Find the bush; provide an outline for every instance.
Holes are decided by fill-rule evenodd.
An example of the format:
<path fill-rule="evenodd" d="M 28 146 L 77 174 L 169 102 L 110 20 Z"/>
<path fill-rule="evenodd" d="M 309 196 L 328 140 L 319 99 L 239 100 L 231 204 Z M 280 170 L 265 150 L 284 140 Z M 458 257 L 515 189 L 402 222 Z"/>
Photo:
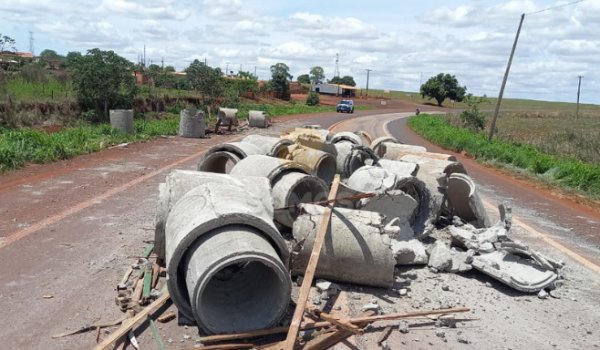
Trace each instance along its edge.
<path fill-rule="evenodd" d="M 319 93 L 315 92 L 309 92 L 308 96 L 307 97 L 306 104 L 309 106 L 316 106 L 320 104 L 320 97 Z"/>
<path fill-rule="evenodd" d="M 471 109 L 463 111 L 460 115 L 461 120 L 463 125 L 463 127 L 471 129 L 474 131 L 479 131 L 484 129 L 486 125 L 486 118 L 485 114 L 479 111 L 476 106 Z"/>

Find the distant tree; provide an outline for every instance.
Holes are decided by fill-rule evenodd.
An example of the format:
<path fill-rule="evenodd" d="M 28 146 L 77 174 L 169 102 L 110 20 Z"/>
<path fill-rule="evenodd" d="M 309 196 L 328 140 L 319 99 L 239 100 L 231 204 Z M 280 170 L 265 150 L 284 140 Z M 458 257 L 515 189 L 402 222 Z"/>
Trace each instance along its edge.
<path fill-rule="evenodd" d="M 308 74 L 304 74 L 299 76 L 298 75 L 297 81 L 304 84 L 310 84 L 311 82 Z"/>
<path fill-rule="evenodd" d="M 57 53 L 56 51 L 49 49 L 44 49 L 39 55 L 40 58 L 45 59 L 55 60 L 56 59 L 60 59 L 62 56 Z"/>
<path fill-rule="evenodd" d="M 174 67 L 170 65 L 166 66 L 164 69 L 164 71 L 169 72 L 174 72 L 176 71 Z"/>
<path fill-rule="evenodd" d="M 111 51 L 103 51 L 96 48 L 90 50 L 84 55 L 72 51 L 67 56 L 67 66 L 72 76 L 73 86 L 77 93 L 77 99 L 84 109 L 93 109 L 99 112 L 104 110 L 105 121 L 108 117 L 106 109 L 131 108 L 135 96 L 137 92 L 136 79 L 131 73 L 133 63 Z"/>
<path fill-rule="evenodd" d="M 341 78 L 342 84 L 345 85 L 352 86 L 356 86 L 356 84 L 352 76 L 345 76 Z"/>
<path fill-rule="evenodd" d="M 290 92 L 289 81 L 287 80 L 291 78 L 291 75 L 289 73 L 289 67 L 283 63 L 278 63 L 270 67 L 271 73 L 272 74 L 271 79 L 269 82 L 269 88 L 280 93 L 282 99 L 288 100 L 290 96 Z"/>
<path fill-rule="evenodd" d="M 343 79 L 339 77 L 335 76 L 337 77 L 334 77 L 330 80 L 328 80 L 328 83 L 333 84 L 344 84 Z"/>
<path fill-rule="evenodd" d="M 16 51 L 17 50 L 16 45 L 16 41 L 13 39 L 7 36 L 2 36 L 1 32 L 0 34 L 0 52 L 3 51 L 7 50 L 12 49 L 12 51 Z"/>
<path fill-rule="evenodd" d="M 154 64 L 150 64 L 149 67 L 149 71 L 154 72 L 161 72 L 163 70 L 160 65 Z"/>
<path fill-rule="evenodd" d="M 423 98 L 427 97 L 431 99 L 432 98 L 436 100 L 439 106 L 442 106 L 442 104 L 446 98 L 459 102 L 463 100 L 467 90 L 466 86 L 460 86 L 455 76 L 448 74 L 441 73 L 436 76 L 432 77 L 424 84 L 420 88 L 420 92 Z"/>
<path fill-rule="evenodd" d="M 320 84 L 324 82 L 325 81 L 325 77 L 323 68 L 318 66 L 317 66 L 310 68 L 310 80 L 312 84 Z"/>
<path fill-rule="evenodd" d="M 223 73 L 219 68 L 212 68 L 208 66 L 196 59 L 184 70 L 187 74 L 187 78 L 190 82 L 191 86 L 199 90 L 204 96 L 208 96 L 210 98 L 220 98 L 223 94 L 225 87 L 225 78 L 222 77 Z"/>
<path fill-rule="evenodd" d="M 320 94 L 316 92 L 312 92 L 312 91 L 308 93 L 306 103 L 309 106 L 314 106 L 319 105 L 320 101 Z"/>

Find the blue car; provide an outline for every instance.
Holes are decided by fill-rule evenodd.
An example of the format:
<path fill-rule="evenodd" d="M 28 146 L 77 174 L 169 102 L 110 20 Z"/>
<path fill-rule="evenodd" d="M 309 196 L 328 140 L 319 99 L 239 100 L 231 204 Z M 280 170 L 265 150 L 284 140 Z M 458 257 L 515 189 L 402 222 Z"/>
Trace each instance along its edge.
<path fill-rule="evenodd" d="M 337 110 L 336 108 L 337 113 L 343 112 L 352 113 L 354 112 L 354 105 L 353 100 L 349 100 L 345 99 L 343 101 L 342 99 L 338 105 L 337 106 Z"/>

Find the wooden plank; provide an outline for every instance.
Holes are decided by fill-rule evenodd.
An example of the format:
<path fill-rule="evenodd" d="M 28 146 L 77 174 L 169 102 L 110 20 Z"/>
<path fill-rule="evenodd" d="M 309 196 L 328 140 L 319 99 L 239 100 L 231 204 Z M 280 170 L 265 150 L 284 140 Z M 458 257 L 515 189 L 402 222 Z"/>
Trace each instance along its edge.
<path fill-rule="evenodd" d="M 386 315 L 382 315 L 369 317 L 363 317 L 353 318 L 349 320 L 352 323 L 368 322 L 369 323 L 386 320 L 393 320 L 401 318 L 407 318 L 411 317 L 420 316 L 440 314 L 447 314 L 467 312 L 471 310 L 468 308 L 455 308 L 451 309 L 445 309 L 424 311 L 405 313 L 399 313 Z"/>
<path fill-rule="evenodd" d="M 315 314 L 324 320 L 329 322 L 333 325 L 340 329 L 344 329 L 354 334 L 363 334 L 363 330 L 354 324 L 351 323 L 346 320 L 343 320 L 338 317 L 325 313 L 315 307 L 310 307 L 308 311 Z"/>
<path fill-rule="evenodd" d="M 154 243 L 150 243 L 146 248 L 142 254 L 141 258 L 148 258 L 153 250 L 154 248 Z"/>
<path fill-rule="evenodd" d="M 142 299 L 146 304 L 146 300 L 149 298 L 151 289 L 152 277 L 153 273 L 152 272 L 152 265 L 150 264 L 146 264 L 145 269 L 144 275 L 143 290 Z"/>
<path fill-rule="evenodd" d="M 326 206 L 319 228 L 316 235 L 313 247 L 307 268 L 305 272 L 296 307 L 286 339 L 285 343 L 284 350 L 293 350 L 301 323 L 304 312 L 318 262 L 328 229 L 333 208 L 330 206 Z M 340 181 L 340 175 L 336 174 L 327 200 L 332 200 L 336 198 L 337 193 Z"/>
<path fill-rule="evenodd" d="M 258 330 L 249 332 L 241 333 L 230 334 L 220 335 L 214 335 L 201 337 L 197 340 L 202 343 L 206 343 L 239 339 L 251 338 L 260 336 L 277 334 L 284 333 L 288 332 L 289 327 L 284 326 L 268 329 Z M 304 330 L 331 326 L 331 323 L 325 321 L 325 322 L 308 323 L 301 326 L 300 329 Z"/>
<path fill-rule="evenodd" d="M 131 266 L 129 266 L 124 275 L 122 279 L 119 284 L 120 285 L 125 285 L 127 282 L 129 278 L 129 277 L 133 271 L 133 267 Z"/>
<path fill-rule="evenodd" d="M 218 350 L 239 349 L 249 349 L 257 347 L 255 346 L 257 345 L 244 343 L 245 344 L 234 344 L 214 345 L 198 347 L 192 347 L 173 349 L 176 350 L 199 350 L 197 349 L 206 350 Z"/>
<path fill-rule="evenodd" d="M 145 308 L 131 319 L 131 321 L 123 325 L 118 329 L 110 334 L 110 336 L 108 337 L 95 347 L 94 346 L 93 350 L 105 350 L 110 347 L 113 343 L 123 336 L 127 334 L 133 327 L 137 322 L 146 318 L 149 314 L 153 312 L 157 309 L 165 302 L 170 299 L 170 294 L 168 292 L 162 295 L 151 304 Z"/>
<path fill-rule="evenodd" d="M 172 312 L 171 313 L 158 317 L 157 320 L 158 322 L 165 323 L 171 320 L 176 318 L 176 313 Z"/>
<path fill-rule="evenodd" d="M 155 262 L 154 261 L 152 275 L 152 279 L 151 288 L 155 288 L 158 280 L 160 270 L 160 266 Z"/>
<path fill-rule="evenodd" d="M 140 303 L 138 302 L 140 301 L 142 296 L 144 279 L 140 278 L 139 278 L 136 283 L 134 289 L 134 291 L 132 297 L 132 301 Z"/>
<path fill-rule="evenodd" d="M 336 344 L 352 335 L 353 333 L 345 329 L 341 329 L 336 332 L 331 334 L 324 335 L 312 340 L 306 344 L 303 350 L 323 350 L 333 346 Z M 365 312 L 361 316 L 367 317 L 375 315 L 375 311 L 370 310 Z M 358 327 L 363 328 L 367 326 L 370 322 L 362 322 L 357 324 Z"/>
<path fill-rule="evenodd" d="M 148 316 L 147 320 L 148 319 L 153 336 L 157 344 L 158 349 L 161 350 L 166 350 L 166 348 L 160 336 L 157 328 L 153 320 Z"/>
<path fill-rule="evenodd" d="M 392 326 L 387 326 L 382 332 L 378 338 L 377 341 L 377 345 L 381 345 L 382 342 L 385 341 L 390 334 L 392 330 Z"/>

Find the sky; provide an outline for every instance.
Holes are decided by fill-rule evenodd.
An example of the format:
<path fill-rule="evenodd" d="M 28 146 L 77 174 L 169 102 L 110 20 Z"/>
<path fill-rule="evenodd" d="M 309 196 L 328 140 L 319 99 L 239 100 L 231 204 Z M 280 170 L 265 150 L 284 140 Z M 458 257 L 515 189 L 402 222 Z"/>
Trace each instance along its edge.
<path fill-rule="evenodd" d="M 257 0 L 48 0 L 0 0 L 0 33 L 16 39 L 18 51 L 30 51 L 29 31 L 33 32 L 35 54 L 49 48 L 63 54 L 95 48 L 112 50 L 134 62 L 146 51 L 146 60 L 183 70 L 195 59 L 206 60 L 208 65 L 236 72 L 240 69 L 257 73 L 260 79 L 269 79 L 269 66 L 281 62 L 287 64 L 293 77 L 308 73 L 311 67 L 322 66 L 328 79 L 334 77 L 336 54 L 339 54 L 339 75 L 352 75 L 360 88 L 366 86 L 369 68 L 369 88 L 409 91 L 418 91 L 421 83 L 441 72 L 453 74 L 474 95 L 497 96 L 522 12 L 526 14 L 505 92 L 504 97 L 576 102 L 578 77 L 582 75 L 581 102 L 600 104 L 600 74 L 597 70 L 600 54 L 600 0 L 589 0 L 545 11 L 538 11 L 569 3 L 565 1 L 430 0 L 426 1 L 346 0 L 261 1 Z"/>

